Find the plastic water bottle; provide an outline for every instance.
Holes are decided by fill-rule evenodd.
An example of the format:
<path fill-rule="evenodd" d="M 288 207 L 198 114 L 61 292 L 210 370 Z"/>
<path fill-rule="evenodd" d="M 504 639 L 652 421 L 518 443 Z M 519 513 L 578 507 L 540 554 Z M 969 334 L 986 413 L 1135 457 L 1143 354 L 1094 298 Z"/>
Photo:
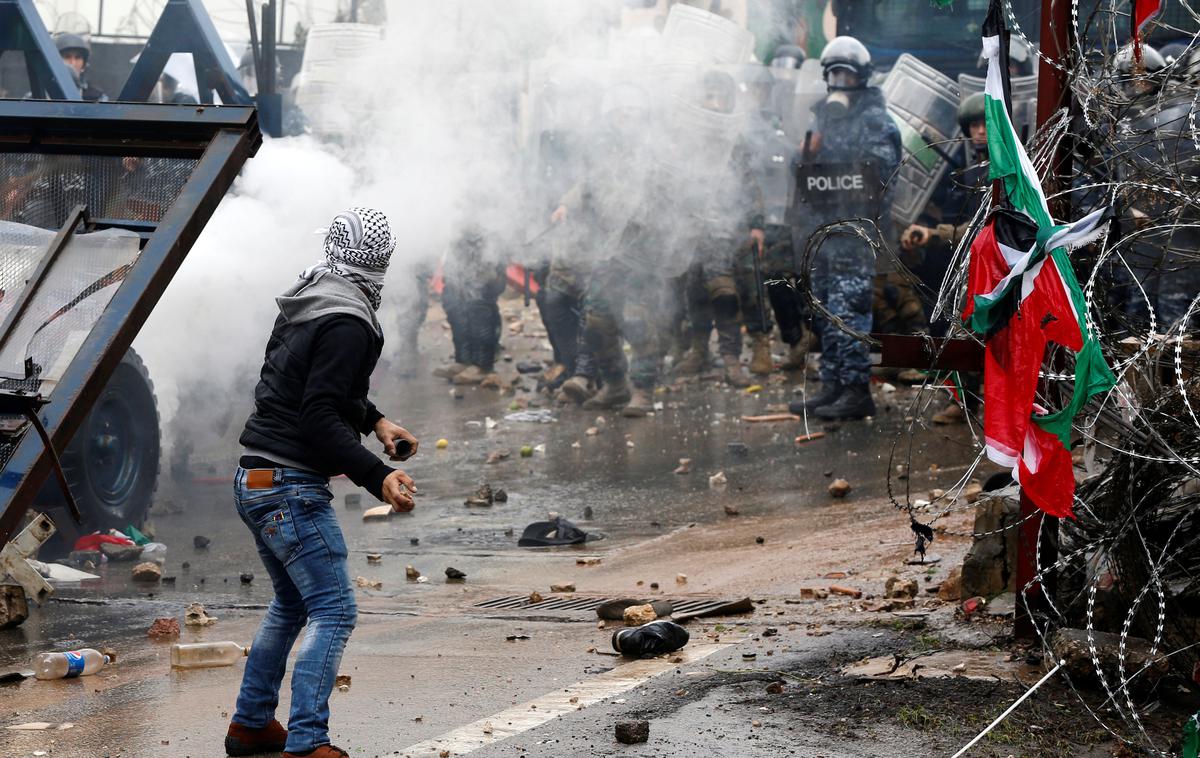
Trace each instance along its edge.
<path fill-rule="evenodd" d="M 234 664 L 238 659 L 248 655 L 249 647 L 244 647 L 232 641 L 184 644 L 174 644 L 171 648 L 171 663 L 174 668 L 196 668 L 225 666 Z"/>
<path fill-rule="evenodd" d="M 93 649 L 83 649 L 78 651 L 60 652 L 48 652 L 39 654 L 36 663 L 35 677 L 40 680 L 62 679 L 94 674 L 110 662 L 110 658 Z"/>

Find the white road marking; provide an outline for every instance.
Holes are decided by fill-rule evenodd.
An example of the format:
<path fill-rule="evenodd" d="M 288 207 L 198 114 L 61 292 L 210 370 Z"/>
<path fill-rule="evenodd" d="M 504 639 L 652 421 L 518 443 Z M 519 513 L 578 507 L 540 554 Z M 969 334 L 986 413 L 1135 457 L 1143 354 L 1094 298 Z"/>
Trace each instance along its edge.
<path fill-rule="evenodd" d="M 407 758 L 426 758 L 448 751 L 451 756 L 466 755 L 482 747 L 508 739 L 552 720 L 632 689 L 654 677 L 680 665 L 697 662 L 742 640 L 732 640 L 724 643 L 705 643 L 690 645 L 674 655 L 625 663 L 607 672 L 489 716 L 436 737 L 410 746 L 399 751 Z M 672 663 L 671 658 L 682 657 L 682 663 Z"/>

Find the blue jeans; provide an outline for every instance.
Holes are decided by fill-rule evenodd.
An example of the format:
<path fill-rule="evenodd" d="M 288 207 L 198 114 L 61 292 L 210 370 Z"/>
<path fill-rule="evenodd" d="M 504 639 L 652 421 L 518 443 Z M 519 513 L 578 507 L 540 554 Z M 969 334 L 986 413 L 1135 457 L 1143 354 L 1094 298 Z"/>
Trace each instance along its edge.
<path fill-rule="evenodd" d="M 276 469 L 272 488 L 248 489 L 247 470 L 238 467 L 233 487 L 237 511 L 254 536 L 258 553 L 272 581 L 275 594 L 249 652 L 233 721 L 251 728 L 262 728 L 274 718 L 287 657 L 302 627 L 308 624 L 308 631 L 298 651 L 292 675 L 292 692 L 286 752 L 304 752 L 329 742 L 327 730 L 329 714 L 328 700 L 348 637 L 355 626 L 357 613 L 354 591 L 348 575 L 347 548 L 331 504 L 332 494 L 324 477 L 292 469 Z"/>

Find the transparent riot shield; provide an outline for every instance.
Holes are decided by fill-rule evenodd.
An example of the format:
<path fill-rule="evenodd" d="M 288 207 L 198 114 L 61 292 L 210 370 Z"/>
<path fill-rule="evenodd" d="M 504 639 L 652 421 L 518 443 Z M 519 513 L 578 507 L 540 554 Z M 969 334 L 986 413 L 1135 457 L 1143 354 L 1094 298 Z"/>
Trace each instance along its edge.
<path fill-rule="evenodd" d="M 895 188 L 893 193 L 892 218 L 905 226 L 915 221 L 925 207 L 949 164 L 948 156 L 953 148 L 950 142 L 958 134 L 957 110 L 959 99 L 959 88 L 953 80 L 908 53 L 901 55 L 883 83 L 882 89 L 888 104 L 888 109 L 900 132 L 903 146 L 903 155 L 898 175 L 891 180 Z"/>
<path fill-rule="evenodd" d="M 701 62 L 712 64 L 739 64 L 750 60 L 755 35 L 724 17 L 696 7 L 677 3 L 671 7 L 662 32 L 662 42 L 668 56 L 671 60 Z"/>

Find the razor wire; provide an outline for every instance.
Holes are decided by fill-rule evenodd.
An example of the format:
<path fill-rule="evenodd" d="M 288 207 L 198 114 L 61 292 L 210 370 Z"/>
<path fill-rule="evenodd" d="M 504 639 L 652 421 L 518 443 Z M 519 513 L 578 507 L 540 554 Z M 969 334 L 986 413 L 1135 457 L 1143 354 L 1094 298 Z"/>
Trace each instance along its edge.
<path fill-rule="evenodd" d="M 1156 70 L 1130 60 L 1125 39 L 1129 23 L 1127 4 L 1070 2 L 1073 41 L 1068 51 L 1043 50 L 1024 33 L 1009 3 L 1006 14 L 1011 35 L 1052 69 L 1066 74 L 1075 105 L 1055 112 L 1028 141 L 1031 162 L 1044 178 L 1055 168 L 1056 157 L 1070 155 L 1071 173 L 1048 201 L 1071 206 L 1074 218 L 1107 203 L 1114 215 L 1101 239 L 1071 255 L 1085 297 L 1086 323 L 1119 381 L 1110 391 L 1091 400 L 1075 420 L 1071 445 L 1084 470 L 1077 470 L 1076 519 L 1059 522 L 1036 512 L 979 532 L 943 532 L 983 539 L 1039 521 L 1035 576 L 1017 590 L 1017 598 L 1034 622 L 1038 643 L 1051 661 L 1054 633 L 1060 627 L 1083 628 L 1092 666 L 1087 678 L 1099 686 L 1103 701 L 1064 666 L 1060 674 L 1093 719 L 1114 739 L 1151 755 L 1172 756 L 1161 735 L 1147 729 L 1145 689 L 1166 670 L 1192 681 L 1200 670 L 1200 559 L 1200 361 L 1200 101 L 1200 34 L 1161 22 L 1159 27 L 1183 43 L 1183 50 Z M 985 461 L 978 393 L 960 396 L 976 458 L 938 498 L 914 499 L 909 478 L 917 438 L 929 431 L 925 416 L 945 387 L 945 373 L 931 370 L 924 384 L 916 388 L 888 457 L 887 494 L 894 507 L 913 523 L 928 526 L 978 508 L 977 478 Z M 848 217 L 817 228 L 802 250 L 798 288 L 814 314 L 874 346 L 879 341 L 849 327 L 814 296 L 809 272 L 825 243 L 843 235 L 860 240 L 875 256 L 889 258 L 910 284 L 916 280 L 874 220 Z M 965 237 L 953 248 L 938 291 L 912 284 L 928 305 L 931 320 L 949 319 L 951 337 L 978 340 L 959 318 L 966 289 L 972 239 L 986 220 L 990 203 L 984 198 L 969 216 Z M 1046 408 L 1062 407 L 1074 386 L 1068 350 L 1049 350 L 1040 372 L 1037 403 Z M 1111 633 L 1117 639 L 1115 661 L 1100 655 L 1099 634 Z M 1041 536 L 1054 529 L 1059 554 L 1043 554 Z M 1200 12 L 1186 0 L 1179 0 L 1187 21 L 1200 25 Z M 1133 639 L 1139 639 L 1141 666 L 1133 662 Z M 930 342 L 929 355 L 946 349 Z"/>

